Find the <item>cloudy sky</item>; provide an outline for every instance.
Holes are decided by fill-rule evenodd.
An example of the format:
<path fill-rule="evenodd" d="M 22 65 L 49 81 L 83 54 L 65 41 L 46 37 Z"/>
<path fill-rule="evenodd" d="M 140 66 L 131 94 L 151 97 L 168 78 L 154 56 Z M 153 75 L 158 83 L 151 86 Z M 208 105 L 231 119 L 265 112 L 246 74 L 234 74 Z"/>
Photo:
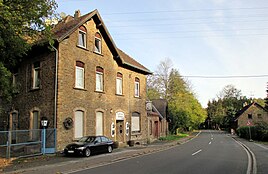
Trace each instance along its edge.
<path fill-rule="evenodd" d="M 193 89 L 202 106 L 206 107 L 207 102 L 212 99 L 228 84 L 233 84 L 236 88 L 241 90 L 243 95 L 249 97 L 266 98 L 266 86 L 268 79 L 268 0 L 262 0 L 255 1 L 247 0 L 145 0 L 56 0 L 59 6 L 57 11 L 73 15 L 75 10 L 80 9 L 82 15 L 86 14 L 95 9 L 99 11 L 108 29 L 118 48 L 120 48 L 152 71 L 155 71 L 158 64 L 167 58 L 171 59 L 175 68 L 192 83 Z"/>

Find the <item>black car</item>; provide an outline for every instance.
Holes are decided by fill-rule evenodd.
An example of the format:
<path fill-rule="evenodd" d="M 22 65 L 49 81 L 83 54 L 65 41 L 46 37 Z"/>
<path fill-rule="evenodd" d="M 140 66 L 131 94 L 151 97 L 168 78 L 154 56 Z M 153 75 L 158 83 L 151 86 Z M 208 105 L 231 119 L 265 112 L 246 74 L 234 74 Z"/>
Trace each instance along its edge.
<path fill-rule="evenodd" d="M 83 137 L 76 142 L 69 144 L 65 147 L 64 152 L 65 155 L 75 154 L 82 155 L 87 157 L 94 153 L 101 153 L 106 152 L 110 153 L 114 150 L 113 149 L 114 142 L 108 138 L 104 136 L 86 136 L 84 137 Z"/>

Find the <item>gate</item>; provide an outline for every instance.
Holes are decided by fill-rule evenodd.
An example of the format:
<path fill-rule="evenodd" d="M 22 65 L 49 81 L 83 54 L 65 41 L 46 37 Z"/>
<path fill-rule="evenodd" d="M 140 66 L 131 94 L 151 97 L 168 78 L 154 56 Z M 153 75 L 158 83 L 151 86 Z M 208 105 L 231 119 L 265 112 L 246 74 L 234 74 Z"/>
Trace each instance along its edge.
<path fill-rule="evenodd" d="M 0 131 L 0 157 L 9 158 L 18 157 L 22 157 L 38 155 L 48 153 L 55 153 L 56 141 L 56 129 L 34 129 L 32 130 L 20 130 L 4 131 Z"/>

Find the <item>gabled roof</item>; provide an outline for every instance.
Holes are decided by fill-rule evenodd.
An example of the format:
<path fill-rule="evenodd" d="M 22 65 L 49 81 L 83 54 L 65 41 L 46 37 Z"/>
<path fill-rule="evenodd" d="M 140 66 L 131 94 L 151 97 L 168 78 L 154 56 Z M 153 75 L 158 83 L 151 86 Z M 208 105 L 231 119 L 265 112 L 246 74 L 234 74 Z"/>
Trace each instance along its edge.
<path fill-rule="evenodd" d="M 166 99 L 156 99 L 152 100 L 152 102 L 153 104 L 161 114 L 162 116 L 166 118 L 167 116 L 167 114 L 168 110 L 167 112 L 168 103 Z"/>
<path fill-rule="evenodd" d="M 69 36 L 88 20 L 93 19 L 96 24 L 97 27 L 101 33 L 115 59 L 121 66 L 129 69 L 134 70 L 146 75 L 148 74 L 152 74 L 149 70 L 138 62 L 122 51 L 116 47 L 116 45 L 108 31 L 108 30 L 103 22 L 99 13 L 96 9 L 93 11 L 80 17 L 76 18 L 73 17 L 68 15 L 68 16 L 57 24 L 52 30 L 54 34 L 55 40 L 59 42 L 59 43 Z"/>
<path fill-rule="evenodd" d="M 235 116 L 235 121 L 238 120 L 239 117 L 247 110 L 252 106 L 254 105 L 264 110 L 265 111 L 267 110 L 259 104 L 255 102 L 252 103 L 247 105 L 237 112 Z"/>

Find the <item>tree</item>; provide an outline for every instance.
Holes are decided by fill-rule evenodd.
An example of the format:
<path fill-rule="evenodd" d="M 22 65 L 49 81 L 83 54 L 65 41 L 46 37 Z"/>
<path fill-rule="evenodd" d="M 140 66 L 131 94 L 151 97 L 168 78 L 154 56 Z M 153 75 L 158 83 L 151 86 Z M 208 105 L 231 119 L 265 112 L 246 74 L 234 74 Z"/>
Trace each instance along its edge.
<path fill-rule="evenodd" d="M 161 61 L 156 70 L 153 76 L 149 76 L 147 83 L 148 87 L 148 90 L 153 89 L 159 93 L 160 97 L 166 99 L 168 95 L 167 89 L 169 85 L 169 76 L 172 66 L 172 61 L 169 59 L 167 58 L 163 61 Z"/>
<path fill-rule="evenodd" d="M 4 102 L 10 100 L 11 96 L 10 92 L 11 84 L 11 72 L 21 60 L 23 56 L 27 54 L 27 52 L 36 41 L 47 39 L 48 41 L 52 41 L 51 27 L 45 24 L 45 19 L 57 17 L 55 11 L 57 7 L 55 0 L 0 0 L 0 78 L 0 102 Z"/>

